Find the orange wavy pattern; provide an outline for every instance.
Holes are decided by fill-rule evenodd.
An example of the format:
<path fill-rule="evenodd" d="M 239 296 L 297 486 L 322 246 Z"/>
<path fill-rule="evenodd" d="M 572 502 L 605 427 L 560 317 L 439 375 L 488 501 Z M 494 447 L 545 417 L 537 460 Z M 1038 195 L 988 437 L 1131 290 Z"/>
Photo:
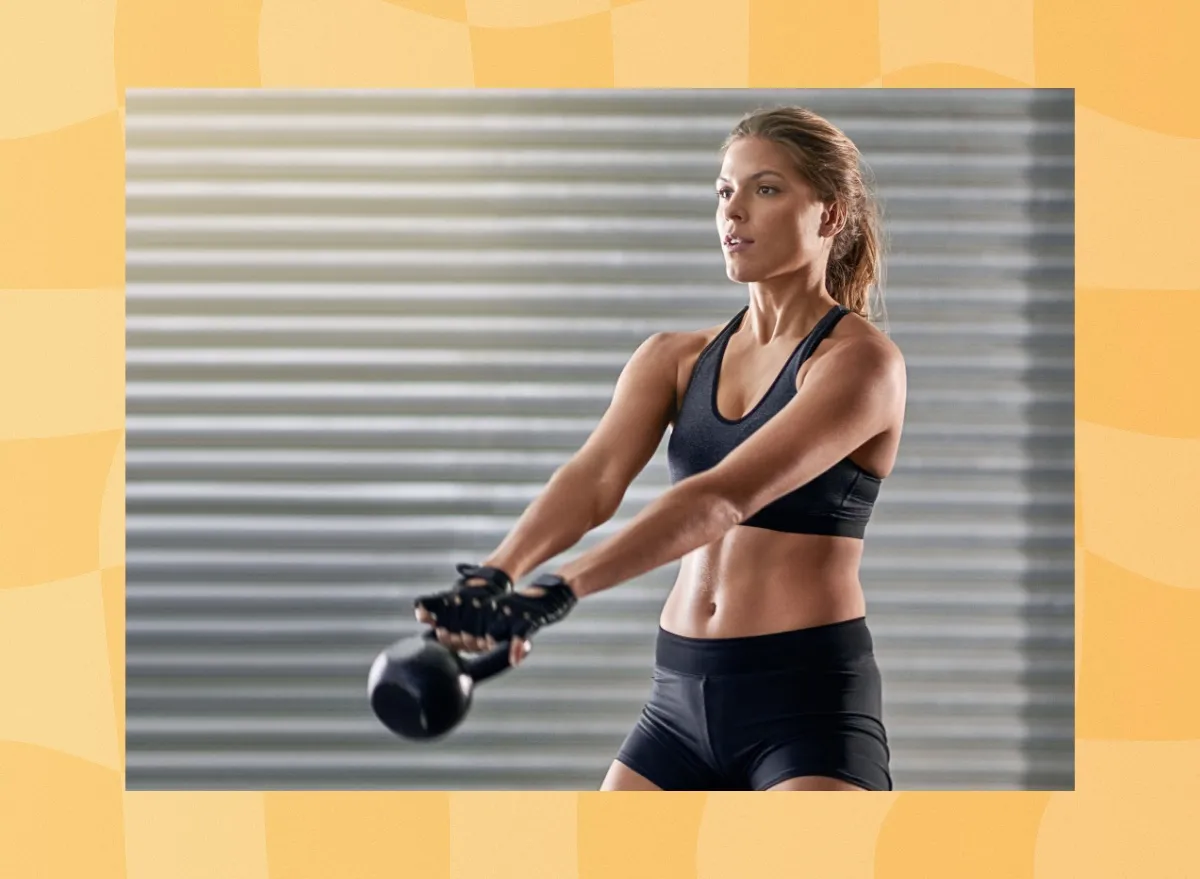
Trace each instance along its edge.
<path fill-rule="evenodd" d="M 0 414 L 0 640 L 7 714 L 0 724 L 0 875 L 154 879 L 208 876 L 287 879 L 332 875 L 519 876 L 726 877 L 746 868 L 771 876 L 805 864 L 808 874 L 887 877 L 1188 875 L 1195 862 L 1194 823 L 1186 818 L 1200 785 L 1200 713 L 1179 694 L 1195 691 L 1200 602 L 1188 538 L 1200 524 L 1191 484 L 1200 481 L 1200 424 L 1193 386 L 1198 274 L 1190 228 L 1200 180 L 1200 118 L 1193 103 L 1200 7 L 1190 0 L 1154 4 L 1041 0 L 966 5 L 945 0 L 850 0 L 842 5 L 740 0 L 690 16 L 680 1 L 301 0 L 112 0 L 91 4 L 14 0 L 0 9 Z M 1079 794 L 790 796 L 530 794 L 121 793 L 123 662 L 122 434 L 123 106 L 127 87 L 379 86 L 877 86 L 1075 86 L 1079 105 L 1078 358 L 1080 430 Z M 487 829 L 489 814 L 516 811 L 514 836 Z M 558 842 L 543 857 L 536 846 L 542 821 L 552 822 Z M 1111 476 L 1124 470 L 1152 474 L 1165 488 Z"/>

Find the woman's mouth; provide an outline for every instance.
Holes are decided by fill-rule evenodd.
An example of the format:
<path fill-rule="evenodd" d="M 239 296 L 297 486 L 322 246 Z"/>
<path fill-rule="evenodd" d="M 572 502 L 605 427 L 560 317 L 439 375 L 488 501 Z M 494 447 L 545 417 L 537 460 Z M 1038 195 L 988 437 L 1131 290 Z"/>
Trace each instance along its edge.
<path fill-rule="evenodd" d="M 754 243 L 753 239 L 746 238 L 733 235 L 726 235 L 723 240 L 724 249 L 729 253 L 738 253 L 743 251 Z"/>

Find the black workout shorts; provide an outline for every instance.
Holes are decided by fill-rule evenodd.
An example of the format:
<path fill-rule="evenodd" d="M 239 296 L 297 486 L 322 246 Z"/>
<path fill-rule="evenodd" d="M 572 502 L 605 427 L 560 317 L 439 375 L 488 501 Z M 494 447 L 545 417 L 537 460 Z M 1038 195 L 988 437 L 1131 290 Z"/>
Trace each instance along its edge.
<path fill-rule="evenodd" d="M 723 639 L 692 639 L 659 630 L 651 695 L 636 724 L 619 751 L 617 760 L 665 790 L 765 790 L 786 779 L 803 776 L 835 777 L 870 790 L 891 790 L 890 754 L 882 717 L 882 688 L 871 636 L 864 617 L 843 622 L 768 635 Z"/>

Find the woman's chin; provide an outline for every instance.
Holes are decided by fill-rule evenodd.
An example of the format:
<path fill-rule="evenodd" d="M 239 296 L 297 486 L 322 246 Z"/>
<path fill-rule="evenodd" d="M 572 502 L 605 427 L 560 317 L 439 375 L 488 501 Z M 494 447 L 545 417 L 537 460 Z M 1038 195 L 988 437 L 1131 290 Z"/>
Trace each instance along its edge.
<path fill-rule="evenodd" d="M 729 280 L 735 283 L 749 283 L 757 279 L 749 272 L 743 267 L 731 264 L 727 264 L 726 269 L 726 273 Z"/>

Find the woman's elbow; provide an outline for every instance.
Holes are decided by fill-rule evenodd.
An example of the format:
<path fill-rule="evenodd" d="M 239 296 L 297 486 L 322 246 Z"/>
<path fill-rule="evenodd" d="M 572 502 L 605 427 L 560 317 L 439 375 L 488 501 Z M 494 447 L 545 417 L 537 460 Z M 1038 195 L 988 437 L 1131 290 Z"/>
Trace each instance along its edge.
<path fill-rule="evenodd" d="M 747 516 L 744 509 L 745 499 L 710 479 L 705 478 L 706 474 L 700 473 L 679 484 L 688 487 L 689 491 L 687 502 L 691 505 L 691 509 L 715 523 L 713 527 L 728 530 L 741 523 Z"/>

